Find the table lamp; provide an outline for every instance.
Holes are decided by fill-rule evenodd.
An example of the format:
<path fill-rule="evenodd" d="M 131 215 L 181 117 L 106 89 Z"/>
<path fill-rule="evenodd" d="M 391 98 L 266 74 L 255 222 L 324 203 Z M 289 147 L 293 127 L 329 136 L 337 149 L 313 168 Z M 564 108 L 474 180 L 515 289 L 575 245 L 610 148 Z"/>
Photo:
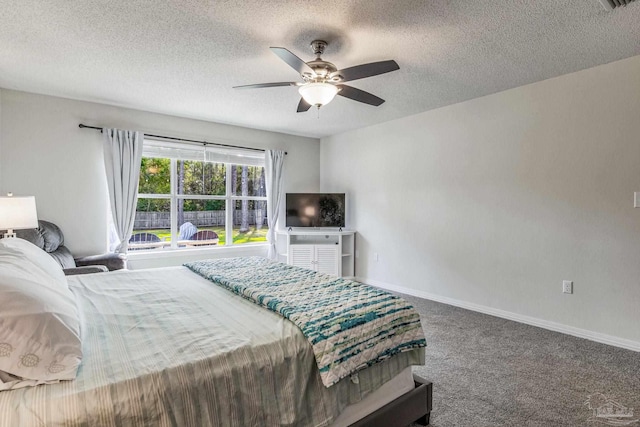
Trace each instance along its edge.
<path fill-rule="evenodd" d="M 8 230 L 4 234 L 4 238 L 16 238 L 15 229 L 31 229 L 39 227 L 38 225 L 35 196 L 13 197 L 10 192 L 7 197 L 0 197 L 0 230 Z"/>

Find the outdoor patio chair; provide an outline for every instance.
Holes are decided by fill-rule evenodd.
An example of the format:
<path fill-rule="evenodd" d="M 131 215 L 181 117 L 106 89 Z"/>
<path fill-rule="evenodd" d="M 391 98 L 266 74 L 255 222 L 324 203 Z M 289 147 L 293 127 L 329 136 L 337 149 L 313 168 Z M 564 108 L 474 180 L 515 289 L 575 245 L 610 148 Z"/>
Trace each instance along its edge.
<path fill-rule="evenodd" d="M 158 236 L 152 233 L 143 232 L 139 233 L 133 234 L 129 240 L 129 250 L 156 249 L 163 248 L 166 243 L 161 240 Z"/>
<path fill-rule="evenodd" d="M 129 240 L 129 244 L 151 243 L 161 242 L 161 239 L 156 235 L 151 233 L 141 232 L 143 233 L 139 233 L 133 234 Z"/>
<path fill-rule="evenodd" d="M 201 230 L 196 233 L 188 240 L 193 243 L 187 246 L 200 246 L 217 245 L 219 241 L 219 237 L 216 232 L 209 230 Z"/>
<path fill-rule="evenodd" d="M 202 230 L 197 232 L 188 239 L 189 240 L 201 241 L 204 240 L 210 240 L 219 239 L 219 237 L 216 232 L 209 230 Z"/>

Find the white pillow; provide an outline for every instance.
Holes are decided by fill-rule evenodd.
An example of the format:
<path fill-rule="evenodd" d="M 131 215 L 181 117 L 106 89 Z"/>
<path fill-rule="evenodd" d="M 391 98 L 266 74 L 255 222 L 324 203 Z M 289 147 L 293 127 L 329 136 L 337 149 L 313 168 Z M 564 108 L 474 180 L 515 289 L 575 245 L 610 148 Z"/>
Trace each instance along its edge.
<path fill-rule="evenodd" d="M 0 239 L 0 252 L 2 255 L 3 262 L 11 260 L 11 263 L 23 269 L 30 268 L 31 272 L 46 280 L 44 278 L 68 289 L 68 283 L 61 265 L 50 255 L 42 249 L 28 241 L 20 238 L 7 238 L 5 239 Z M 28 264 L 20 262 L 25 258 L 30 261 Z"/>
<path fill-rule="evenodd" d="M 69 288 L 61 268 L 49 255 L 26 240 L 16 238 L 0 239 L 0 370 L 18 379 L 8 382 L 0 380 L 0 390 L 61 380 L 69 380 L 75 378 L 82 356 L 80 336 L 80 321 L 74 297 Z"/>

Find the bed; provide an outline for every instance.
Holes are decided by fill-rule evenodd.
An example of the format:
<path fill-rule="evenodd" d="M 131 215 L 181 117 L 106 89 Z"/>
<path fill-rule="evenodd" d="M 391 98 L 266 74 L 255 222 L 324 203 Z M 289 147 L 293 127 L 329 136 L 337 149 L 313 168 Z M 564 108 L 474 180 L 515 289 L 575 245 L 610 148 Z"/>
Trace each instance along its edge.
<path fill-rule="evenodd" d="M 11 377 L 0 377 L 0 388 L 0 426 L 212 426 L 402 426 L 417 420 L 427 425 L 431 406 L 431 384 L 411 374 L 411 365 L 424 363 L 424 346 L 401 352 L 343 378 L 328 387 L 323 383 L 312 347 L 299 328 L 279 314 L 259 306 L 185 267 L 169 267 L 149 270 L 125 271 L 68 277 L 67 282 L 78 309 L 82 347 L 82 360 L 73 381 L 12 381 Z"/>

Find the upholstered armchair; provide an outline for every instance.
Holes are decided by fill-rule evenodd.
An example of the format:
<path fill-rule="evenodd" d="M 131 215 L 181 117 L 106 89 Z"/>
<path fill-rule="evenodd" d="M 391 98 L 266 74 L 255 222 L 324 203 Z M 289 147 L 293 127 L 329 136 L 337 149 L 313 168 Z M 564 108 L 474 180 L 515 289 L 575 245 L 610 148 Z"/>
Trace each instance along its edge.
<path fill-rule="evenodd" d="M 62 232 L 58 226 L 48 221 L 38 220 L 38 229 L 16 230 L 17 237 L 29 241 L 42 249 L 54 258 L 62 267 L 65 274 L 70 275 L 111 271 L 125 268 L 125 258 L 122 254 L 108 253 L 99 255 L 75 258 L 64 244 L 64 237 Z"/>

